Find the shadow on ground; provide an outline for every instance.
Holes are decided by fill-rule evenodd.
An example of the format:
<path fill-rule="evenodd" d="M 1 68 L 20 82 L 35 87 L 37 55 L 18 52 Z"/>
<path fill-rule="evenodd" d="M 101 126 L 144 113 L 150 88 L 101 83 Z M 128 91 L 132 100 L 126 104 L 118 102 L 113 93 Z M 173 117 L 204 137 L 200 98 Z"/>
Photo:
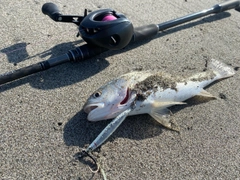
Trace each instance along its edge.
<path fill-rule="evenodd" d="M 87 116 L 82 110 L 69 120 L 65 125 L 64 130 L 64 141 L 67 146 L 78 146 L 82 148 L 86 148 L 86 145 L 91 143 L 100 133 L 111 121 L 111 120 L 100 121 L 96 122 L 90 122 L 87 120 Z M 107 141 L 114 141 L 114 139 L 118 137 L 134 139 L 141 139 L 150 138 L 161 134 L 163 127 L 152 119 L 149 115 L 139 115 L 137 116 L 131 116 L 126 118 L 125 120 L 118 128 L 110 137 Z"/>

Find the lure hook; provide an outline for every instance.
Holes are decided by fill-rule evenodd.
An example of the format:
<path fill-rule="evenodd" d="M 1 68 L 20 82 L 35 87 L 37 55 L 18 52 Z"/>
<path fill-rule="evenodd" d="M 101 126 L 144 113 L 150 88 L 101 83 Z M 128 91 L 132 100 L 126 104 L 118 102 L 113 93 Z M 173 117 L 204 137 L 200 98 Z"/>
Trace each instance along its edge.
<path fill-rule="evenodd" d="M 89 168 L 92 173 L 96 173 L 99 172 L 100 168 L 95 158 L 91 156 L 88 152 L 88 150 L 87 152 L 84 148 L 82 151 L 78 153 L 74 156 L 75 158 L 75 160 L 79 160 L 85 157 L 89 157 L 94 163 L 94 164 L 97 168 L 95 171 L 93 168 L 89 167 Z"/>

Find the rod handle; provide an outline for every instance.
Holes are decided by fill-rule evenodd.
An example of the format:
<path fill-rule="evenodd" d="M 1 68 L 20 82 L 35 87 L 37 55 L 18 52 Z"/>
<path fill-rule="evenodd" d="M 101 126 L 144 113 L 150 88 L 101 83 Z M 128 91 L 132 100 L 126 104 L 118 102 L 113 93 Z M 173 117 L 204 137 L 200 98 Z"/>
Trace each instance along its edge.
<path fill-rule="evenodd" d="M 61 14 L 59 10 L 59 9 L 56 4 L 49 2 L 51 3 L 46 3 L 42 6 L 42 10 L 43 14 L 48 15 L 51 19 L 55 21 L 59 21 L 59 17 Z"/>
<path fill-rule="evenodd" d="M 217 13 L 225 11 L 236 8 L 239 8 L 240 6 L 240 1 L 238 0 L 230 0 L 216 5 L 214 6 L 218 6 L 216 8 L 217 10 L 216 14 Z"/>
<path fill-rule="evenodd" d="M 0 85 L 6 83 L 23 77 L 29 75 L 43 70 L 42 67 L 43 66 L 39 63 L 35 64 L 22 68 L 12 71 L 2 74 L 0 74 Z"/>
<path fill-rule="evenodd" d="M 155 24 L 151 24 L 149 25 L 142 26 L 140 27 L 134 28 L 134 34 L 132 40 L 133 42 L 146 39 L 151 37 L 157 35 L 159 30 L 158 26 Z"/>

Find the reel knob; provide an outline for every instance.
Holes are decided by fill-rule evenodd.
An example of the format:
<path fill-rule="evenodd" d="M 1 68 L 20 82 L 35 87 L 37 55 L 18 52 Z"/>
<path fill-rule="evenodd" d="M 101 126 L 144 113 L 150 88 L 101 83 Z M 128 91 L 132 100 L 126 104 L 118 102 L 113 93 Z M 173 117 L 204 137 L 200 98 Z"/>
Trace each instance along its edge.
<path fill-rule="evenodd" d="M 85 17 L 84 18 L 80 24 L 79 29 L 79 33 L 81 36 L 87 43 L 113 50 L 121 49 L 128 45 L 132 38 L 134 31 L 132 23 L 127 19 L 124 15 L 116 13 L 116 12 L 110 9 L 101 9 L 103 10 L 98 10 L 93 12 L 89 14 Z"/>
<path fill-rule="evenodd" d="M 42 10 L 43 14 L 48 15 L 52 20 L 57 21 L 58 21 L 59 15 L 61 15 L 61 14 L 56 4 L 52 3 L 46 3 L 42 6 Z"/>

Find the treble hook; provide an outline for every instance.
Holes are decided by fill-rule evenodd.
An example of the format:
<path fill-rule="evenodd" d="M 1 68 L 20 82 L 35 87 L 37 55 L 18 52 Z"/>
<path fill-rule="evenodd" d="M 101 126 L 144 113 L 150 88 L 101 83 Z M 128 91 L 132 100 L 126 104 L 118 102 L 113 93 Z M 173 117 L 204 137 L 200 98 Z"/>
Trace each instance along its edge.
<path fill-rule="evenodd" d="M 79 160 L 84 157 L 86 156 L 90 158 L 91 160 L 92 158 L 92 160 L 96 166 L 98 168 L 96 170 L 92 170 L 94 169 L 90 167 L 89 168 L 92 173 L 97 173 L 98 172 L 100 168 L 97 162 L 88 152 L 88 150 L 87 152 L 84 148 L 82 151 L 78 153 L 74 156 L 76 161 L 76 159 Z"/>

